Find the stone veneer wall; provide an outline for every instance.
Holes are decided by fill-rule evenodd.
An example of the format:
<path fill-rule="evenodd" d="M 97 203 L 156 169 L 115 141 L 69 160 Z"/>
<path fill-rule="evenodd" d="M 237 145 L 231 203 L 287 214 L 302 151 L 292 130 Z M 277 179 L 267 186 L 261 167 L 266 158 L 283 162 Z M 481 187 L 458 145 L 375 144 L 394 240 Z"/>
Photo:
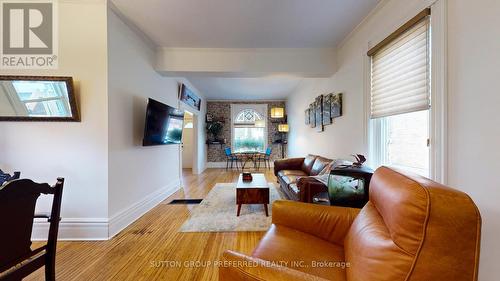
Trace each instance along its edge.
<path fill-rule="evenodd" d="M 222 133 L 220 137 L 222 139 L 226 139 L 226 146 L 231 146 L 231 104 L 267 104 L 268 108 L 267 120 L 268 128 L 268 143 L 272 148 L 271 160 L 281 159 L 281 146 L 278 144 L 271 144 L 277 138 L 278 128 L 278 123 L 272 123 L 273 119 L 270 118 L 270 112 L 272 107 L 280 107 L 285 108 L 285 101 L 254 102 L 224 101 L 207 101 L 207 114 L 211 115 L 216 120 L 224 120 L 224 125 Z M 216 145 L 209 145 L 207 149 L 207 162 L 226 162 L 226 157 L 224 153 L 224 146 Z M 286 150 L 285 152 L 285 158 L 286 156 Z"/>

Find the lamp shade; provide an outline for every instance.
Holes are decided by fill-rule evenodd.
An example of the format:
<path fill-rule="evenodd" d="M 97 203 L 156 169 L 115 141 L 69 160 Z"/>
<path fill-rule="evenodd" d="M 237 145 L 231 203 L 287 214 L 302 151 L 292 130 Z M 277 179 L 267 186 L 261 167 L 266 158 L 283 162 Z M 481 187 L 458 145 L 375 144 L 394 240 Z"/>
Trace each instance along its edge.
<path fill-rule="evenodd" d="M 254 127 L 260 128 L 264 128 L 265 126 L 265 120 L 256 120 L 254 125 L 256 126 Z"/>
<path fill-rule="evenodd" d="M 289 132 L 289 125 L 287 124 L 279 124 L 278 129 L 279 132 Z"/>
<path fill-rule="evenodd" d="M 283 118 L 284 116 L 284 108 L 276 107 L 272 108 L 271 109 L 271 118 Z"/>

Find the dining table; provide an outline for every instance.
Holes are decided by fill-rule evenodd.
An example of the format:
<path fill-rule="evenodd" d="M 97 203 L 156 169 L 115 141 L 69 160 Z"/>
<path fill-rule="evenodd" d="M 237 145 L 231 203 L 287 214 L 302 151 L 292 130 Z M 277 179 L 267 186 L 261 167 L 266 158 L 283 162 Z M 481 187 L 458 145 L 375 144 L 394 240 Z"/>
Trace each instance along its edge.
<path fill-rule="evenodd" d="M 254 151 L 248 150 L 250 151 L 240 151 L 233 153 L 237 156 L 238 160 L 242 161 L 242 170 L 244 170 L 246 165 L 249 161 L 253 162 L 254 166 L 254 168 L 258 168 L 258 159 L 263 156 L 266 152 L 254 150 L 256 151 Z"/>

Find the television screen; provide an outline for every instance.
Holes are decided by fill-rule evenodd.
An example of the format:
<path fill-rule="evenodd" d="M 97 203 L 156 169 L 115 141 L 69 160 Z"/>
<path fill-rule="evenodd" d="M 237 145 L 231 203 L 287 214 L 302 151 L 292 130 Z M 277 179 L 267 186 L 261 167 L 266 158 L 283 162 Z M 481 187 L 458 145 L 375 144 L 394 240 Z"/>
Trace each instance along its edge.
<path fill-rule="evenodd" d="M 183 122 L 184 112 L 150 98 L 147 107 L 143 142 L 143 146 L 161 145 L 168 144 L 180 144 L 182 139 Z"/>

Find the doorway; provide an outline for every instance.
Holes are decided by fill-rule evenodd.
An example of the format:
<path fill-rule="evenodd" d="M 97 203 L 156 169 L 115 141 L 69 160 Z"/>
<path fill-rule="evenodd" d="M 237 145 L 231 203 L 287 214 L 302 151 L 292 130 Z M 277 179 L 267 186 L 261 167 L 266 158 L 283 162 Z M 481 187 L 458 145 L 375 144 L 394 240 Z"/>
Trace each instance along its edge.
<path fill-rule="evenodd" d="M 194 114 L 188 111 L 185 111 L 184 116 L 184 122 L 182 136 L 182 143 L 181 160 L 183 173 L 187 173 L 192 174 L 193 170 L 194 156 L 195 147 L 194 146 Z"/>

